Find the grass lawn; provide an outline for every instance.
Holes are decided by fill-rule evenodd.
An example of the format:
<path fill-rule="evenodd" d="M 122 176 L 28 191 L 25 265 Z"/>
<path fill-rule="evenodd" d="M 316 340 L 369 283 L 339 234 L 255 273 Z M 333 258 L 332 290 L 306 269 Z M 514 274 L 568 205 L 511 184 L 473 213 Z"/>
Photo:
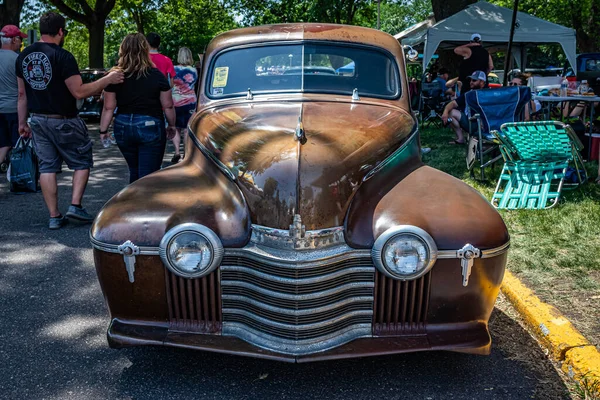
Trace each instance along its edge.
<path fill-rule="evenodd" d="M 600 185 L 593 183 L 599 167 L 597 162 L 585 163 L 592 183 L 587 183 L 576 190 L 564 191 L 559 204 L 550 210 L 532 210 L 500 211 L 508 227 L 511 237 L 511 247 L 508 260 L 508 268 L 534 291 L 543 300 L 555 306 L 568 317 L 589 340 L 600 347 Z M 454 137 L 450 129 L 425 128 L 421 132 L 422 145 L 433 148 L 431 152 L 423 157 L 425 163 L 460 179 L 477 189 L 489 200 L 493 194 L 502 166 L 501 160 L 493 169 L 486 169 L 487 184 L 470 179 L 465 162 L 466 146 L 448 144 Z"/>

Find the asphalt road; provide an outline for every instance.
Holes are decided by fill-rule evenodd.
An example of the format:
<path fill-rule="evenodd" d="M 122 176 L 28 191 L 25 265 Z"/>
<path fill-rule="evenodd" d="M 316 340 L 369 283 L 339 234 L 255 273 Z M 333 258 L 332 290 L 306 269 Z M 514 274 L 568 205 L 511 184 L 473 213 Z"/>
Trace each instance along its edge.
<path fill-rule="evenodd" d="M 491 326 L 494 342 L 492 354 L 487 357 L 439 352 L 433 352 L 298 365 L 194 351 L 154 347 L 142 347 L 119 350 L 108 349 L 105 337 L 108 315 L 96 277 L 88 235 L 89 226 L 72 223 L 57 232 L 47 230 L 47 214 L 41 194 L 14 195 L 9 192 L 5 177 L 0 177 L 0 343 L 0 399 L 362 399 L 560 399 L 571 398 L 563 381 L 537 344 L 511 316 L 510 308 L 503 303 L 494 311 Z M 117 148 L 100 148 L 96 130 L 95 165 L 84 201 L 87 210 L 96 213 L 108 199 L 127 184 L 127 167 Z M 59 178 L 60 204 L 64 213 L 70 202 L 70 173 L 66 171 Z"/>

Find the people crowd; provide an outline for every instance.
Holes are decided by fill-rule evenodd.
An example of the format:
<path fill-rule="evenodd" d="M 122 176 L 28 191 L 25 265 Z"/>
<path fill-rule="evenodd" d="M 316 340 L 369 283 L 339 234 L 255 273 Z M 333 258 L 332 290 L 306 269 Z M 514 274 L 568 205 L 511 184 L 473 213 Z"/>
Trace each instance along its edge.
<path fill-rule="evenodd" d="M 85 122 L 78 116 L 77 101 L 103 92 L 104 104 L 100 122 L 100 137 L 103 142 L 110 140 L 109 125 L 113 125 L 114 139 L 129 168 L 130 183 L 160 169 L 168 140 L 172 140 L 175 147 L 175 153 L 171 161 L 175 163 L 182 159 L 180 145 L 191 115 L 195 109 L 198 70 L 191 51 L 185 47 L 180 49 L 177 60 L 178 65 L 174 66 L 170 58 L 159 52 L 160 36 L 154 32 L 145 36 L 139 33 L 127 35 L 120 44 L 118 64 L 96 81 L 83 84 L 76 58 L 62 46 L 68 33 L 65 17 L 55 12 L 47 12 L 41 16 L 39 23 L 40 40 L 24 48 L 22 41 L 29 37 L 14 25 L 4 26 L 1 31 L 0 72 L 0 162 L 4 161 L 11 148 L 16 146 L 19 139 L 31 141 L 38 161 L 40 187 L 49 215 L 48 229 L 59 229 L 70 219 L 91 223 L 95 216 L 87 212 L 82 203 L 93 162 L 92 142 Z M 63 163 L 73 171 L 71 203 L 63 215 L 58 200 L 57 174 L 61 172 Z"/>
<path fill-rule="evenodd" d="M 157 33 L 127 35 L 120 45 L 118 62 L 103 78 L 90 83 L 83 83 L 75 57 L 63 48 L 67 31 L 65 18 L 56 12 L 47 12 L 41 16 L 39 23 L 40 40 L 24 48 L 23 42 L 28 36 L 15 25 L 5 25 L 0 32 L 0 163 L 4 161 L 11 147 L 15 147 L 20 137 L 32 141 L 39 162 L 40 186 L 49 214 L 49 229 L 59 229 L 70 219 L 91 222 L 94 218 L 83 206 L 82 202 L 93 163 L 92 143 L 86 125 L 78 115 L 77 100 L 103 92 L 104 103 L 100 123 L 100 136 L 103 142 L 110 140 L 109 127 L 113 126 L 114 139 L 129 168 L 130 183 L 160 169 L 168 140 L 172 141 L 175 150 L 171 162 L 176 163 L 182 159 L 180 145 L 186 134 L 189 120 L 196 107 L 199 69 L 189 48 L 183 47 L 179 49 L 175 66 L 169 57 L 160 53 L 161 39 Z M 469 42 L 454 49 L 455 53 L 463 58 L 456 77 L 450 79 L 450 71 L 443 67 L 425 75 L 427 82 L 438 82 L 440 96 L 447 103 L 441 116 L 443 123 L 451 127 L 455 135 L 450 144 L 465 144 L 465 133 L 472 134 L 476 130 L 465 103 L 465 92 L 487 88 L 487 76 L 493 68 L 492 58 L 483 45 L 481 34 L 474 33 Z M 71 203 L 64 215 L 58 203 L 57 174 L 61 172 L 63 162 L 73 171 Z M 512 77 L 509 85 L 527 85 L 527 76 L 520 74 Z M 528 115 L 538 112 L 542 105 L 533 100 L 528 108 Z"/>

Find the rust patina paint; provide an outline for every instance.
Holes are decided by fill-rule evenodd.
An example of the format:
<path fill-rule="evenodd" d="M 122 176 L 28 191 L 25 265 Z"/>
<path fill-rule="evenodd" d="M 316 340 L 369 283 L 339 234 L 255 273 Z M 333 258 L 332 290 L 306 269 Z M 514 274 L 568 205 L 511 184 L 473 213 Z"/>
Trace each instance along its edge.
<path fill-rule="evenodd" d="M 92 227 L 91 236 L 102 243 L 118 245 L 129 239 L 139 246 L 157 247 L 166 231 L 182 223 L 197 222 L 214 230 L 226 248 L 240 248 L 249 242 L 252 223 L 286 230 L 296 213 L 309 230 L 343 225 L 348 246 L 369 250 L 377 238 L 390 227 L 405 224 L 417 226 L 431 234 L 440 250 L 458 250 L 468 242 L 484 250 L 504 245 L 510 239 L 502 219 L 481 195 L 457 179 L 422 165 L 415 120 L 410 111 L 406 77 L 401 75 L 401 96 L 397 99 L 362 98 L 354 103 L 349 96 L 299 93 L 256 95 L 253 100 L 239 98 L 211 99 L 205 96 L 211 62 L 218 52 L 232 46 L 306 40 L 355 43 L 386 49 L 404 73 L 404 56 L 398 42 L 392 36 L 367 28 L 322 24 L 285 24 L 240 29 L 217 36 L 208 47 L 202 73 L 198 110 L 189 123 L 197 139 L 209 152 L 204 155 L 191 138 L 187 139 L 185 161 L 144 178 L 125 188 L 106 204 Z M 427 303 L 427 325 L 420 333 L 396 335 L 388 328 L 380 337 L 362 338 L 324 352 L 296 357 L 264 350 L 234 337 L 218 335 L 219 316 L 210 331 L 200 331 L 183 321 L 173 323 L 173 309 L 199 299 L 189 293 L 200 293 L 220 305 L 219 274 L 213 276 L 214 287 L 194 289 L 190 281 L 169 289 L 165 269 L 159 256 L 138 256 L 135 284 L 129 283 L 122 256 L 94 250 L 96 269 L 112 318 L 108 342 L 115 347 L 145 344 L 160 344 L 298 362 L 437 349 L 487 354 L 491 344 L 487 323 L 503 277 L 507 254 L 475 261 L 468 287 L 462 287 L 460 259 L 439 259 L 429 274 L 429 297 L 418 300 Z M 375 290 L 386 302 L 385 314 L 389 314 L 389 305 L 400 299 L 384 297 L 384 290 L 400 286 L 388 282 Z M 306 138 L 304 144 L 293 139 L 300 114 Z M 217 162 L 236 177 L 235 182 L 228 178 Z"/>

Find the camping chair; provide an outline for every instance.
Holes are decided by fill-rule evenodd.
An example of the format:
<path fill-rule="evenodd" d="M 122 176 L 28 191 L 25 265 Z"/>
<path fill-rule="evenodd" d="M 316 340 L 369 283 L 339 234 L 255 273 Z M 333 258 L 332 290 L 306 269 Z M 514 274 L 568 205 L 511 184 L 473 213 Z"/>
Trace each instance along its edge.
<path fill-rule="evenodd" d="M 554 206 L 558 203 L 562 188 L 575 188 L 587 180 L 587 176 L 580 153 L 583 145 L 569 125 L 554 121 L 511 123 L 502 125 L 500 132 L 494 133 L 501 142 L 501 151 L 505 160 L 504 166 L 492 198 L 492 206 L 501 209 L 546 209 Z M 565 183 L 568 167 L 571 161 L 576 169 L 571 178 L 572 183 Z"/>
<path fill-rule="evenodd" d="M 430 82 L 422 82 L 421 87 L 421 114 L 423 127 L 432 123 L 438 128 L 442 128 L 441 119 L 441 115 L 445 106 L 447 103 L 444 92 L 440 86 L 440 83 L 436 81 Z"/>
<path fill-rule="evenodd" d="M 477 160 L 479 163 L 481 180 L 485 180 L 484 169 L 502 158 L 499 149 L 499 142 L 491 131 L 500 129 L 501 124 L 515 122 L 523 120 L 524 109 L 531 99 L 531 92 L 529 87 L 519 86 L 513 86 L 491 89 L 472 90 L 466 93 L 465 98 L 472 120 L 477 120 L 477 136 L 469 132 L 469 143 L 467 157 L 467 166 L 473 177 L 473 169 Z"/>

